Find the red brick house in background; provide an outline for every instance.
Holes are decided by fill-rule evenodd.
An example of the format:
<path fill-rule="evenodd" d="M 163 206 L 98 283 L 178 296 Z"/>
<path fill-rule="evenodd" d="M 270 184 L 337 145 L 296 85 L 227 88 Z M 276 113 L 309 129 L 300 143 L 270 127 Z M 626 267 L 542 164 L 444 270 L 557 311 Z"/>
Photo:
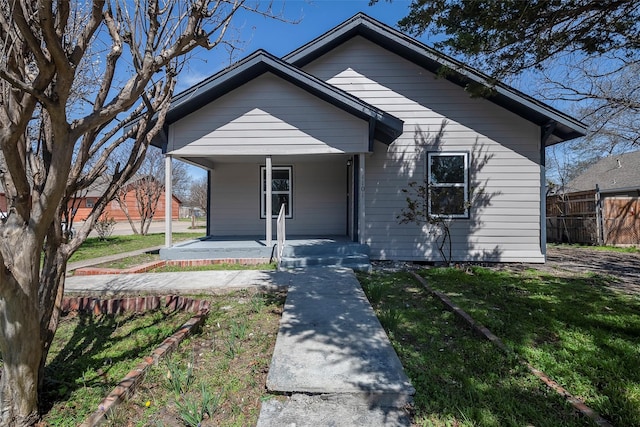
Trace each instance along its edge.
<path fill-rule="evenodd" d="M 74 221 L 82 221 L 88 216 L 97 200 L 104 192 L 104 184 L 98 183 L 91 188 L 83 195 L 74 199 L 72 203 L 72 208 L 76 210 Z M 135 194 L 135 182 L 131 182 L 125 187 L 126 195 L 123 199 L 126 201 L 127 208 L 133 222 L 141 219 L 138 209 L 138 203 Z M 118 200 L 112 200 L 105 208 L 104 214 L 118 222 L 128 221 L 124 211 Z M 165 218 L 165 196 L 164 191 L 162 191 L 156 205 L 153 221 L 163 221 Z M 173 194 L 172 199 L 171 215 L 173 220 L 178 220 L 181 201 Z"/>
<path fill-rule="evenodd" d="M 95 203 L 104 192 L 104 185 L 100 183 L 95 185 L 91 188 L 83 195 L 74 199 L 70 204 L 70 208 L 76 210 L 74 221 L 84 221 L 91 211 Z M 135 192 L 135 183 L 131 183 L 126 187 L 127 193 L 125 197 L 129 213 L 133 221 L 140 220 Z M 104 213 L 110 218 L 114 219 L 118 222 L 127 221 L 126 215 L 120 204 L 117 200 L 112 200 L 107 206 Z M 165 218 L 165 195 L 163 190 L 158 200 L 153 218 L 154 221 L 163 221 Z M 179 219 L 179 212 L 182 202 L 173 194 L 172 199 L 171 215 L 173 220 Z M 0 217 L 7 213 L 7 200 L 3 189 L 0 185 Z"/>

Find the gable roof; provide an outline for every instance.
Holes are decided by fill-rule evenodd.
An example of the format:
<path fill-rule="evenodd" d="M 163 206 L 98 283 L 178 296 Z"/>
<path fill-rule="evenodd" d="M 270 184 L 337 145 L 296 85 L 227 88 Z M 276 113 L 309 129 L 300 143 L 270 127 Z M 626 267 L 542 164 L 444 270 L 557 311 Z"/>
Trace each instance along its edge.
<path fill-rule="evenodd" d="M 373 130 L 373 136 L 382 142 L 389 143 L 396 139 L 403 131 L 403 121 L 396 117 L 374 106 L 287 63 L 263 50 L 259 50 L 254 53 L 175 96 L 171 102 L 171 106 L 166 116 L 166 125 L 175 122 L 236 88 L 265 73 L 269 72 L 323 100 L 359 118 L 369 122 Z"/>
<path fill-rule="evenodd" d="M 581 174 L 567 184 L 567 193 L 591 190 L 595 190 L 597 184 L 601 191 L 614 190 L 621 190 L 640 189 L 640 151 L 633 152 L 605 157 L 587 169 Z"/>
<path fill-rule="evenodd" d="M 284 60 L 298 67 L 302 67 L 350 39 L 357 36 L 363 37 L 379 45 L 432 72 L 437 73 L 444 68 L 448 70 L 444 78 L 462 87 L 467 87 L 470 83 L 493 87 L 494 91 L 487 99 L 542 127 L 546 146 L 583 136 L 586 132 L 586 125 L 575 119 L 517 90 L 499 82 L 492 84 L 489 76 L 462 63 L 362 13 L 358 14 L 315 39 L 283 57 Z"/>

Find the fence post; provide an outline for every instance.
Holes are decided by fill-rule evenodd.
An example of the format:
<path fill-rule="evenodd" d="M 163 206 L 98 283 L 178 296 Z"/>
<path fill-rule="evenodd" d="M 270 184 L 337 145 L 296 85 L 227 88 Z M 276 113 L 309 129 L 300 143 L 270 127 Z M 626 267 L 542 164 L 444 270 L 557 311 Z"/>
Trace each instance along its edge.
<path fill-rule="evenodd" d="M 596 209 L 597 236 L 597 241 L 598 245 L 604 245 L 604 226 L 602 212 L 602 203 L 601 196 L 598 183 L 596 185 L 595 193 Z"/>

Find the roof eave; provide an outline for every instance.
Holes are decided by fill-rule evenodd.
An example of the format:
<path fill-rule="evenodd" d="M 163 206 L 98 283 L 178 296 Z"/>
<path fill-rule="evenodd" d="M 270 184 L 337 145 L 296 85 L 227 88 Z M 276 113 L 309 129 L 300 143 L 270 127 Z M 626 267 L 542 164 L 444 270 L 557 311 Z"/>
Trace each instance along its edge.
<path fill-rule="evenodd" d="M 586 135 L 587 128 L 583 123 L 527 95 L 501 83 L 491 84 L 490 77 L 448 56 L 436 51 L 432 48 L 364 14 L 360 13 L 333 29 L 283 57 L 284 60 L 298 67 L 302 67 L 353 37 L 360 35 L 436 74 L 444 67 L 452 72 L 445 73 L 444 78 L 464 88 L 471 82 L 493 88 L 493 95 L 487 98 L 493 102 L 540 126 L 544 126 L 551 120 L 556 122 L 555 130 L 547 141 L 548 145 L 577 138 Z"/>

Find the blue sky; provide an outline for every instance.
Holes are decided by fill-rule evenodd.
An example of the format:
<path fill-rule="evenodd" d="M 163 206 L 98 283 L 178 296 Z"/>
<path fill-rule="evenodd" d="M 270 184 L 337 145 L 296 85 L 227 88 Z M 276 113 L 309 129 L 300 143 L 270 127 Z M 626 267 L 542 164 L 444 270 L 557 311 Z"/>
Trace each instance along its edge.
<path fill-rule="evenodd" d="M 300 22 L 296 23 L 284 22 L 250 13 L 239 13 L 234 18 L 234 27 L 243 43 L 242 50 L 235 53 L 234 59 L 238 60 L 259 49 L 263 49 L 277 56 L 282 56 L 329 30 L 359 12 L 363 12 L 395 28 L 397 21 L 408 14 L 410 0 L 395 0 L 390 3 L 384 0 L 373 6 L 368 6 L 369 0 L 279 0 L 274 2 L 273 10 L 277 13 L 279 10 L 287 20 Z M 211 51 L 199 50 L 193 54 L 178 80 L 177 91 L 181 91 L 193 85 L 230 64 L 229 53 L 223 48 Z M 227 34 L 235 38 L 236 32 Z M 268 2 L 263 0 L 262 5 Z"/>

